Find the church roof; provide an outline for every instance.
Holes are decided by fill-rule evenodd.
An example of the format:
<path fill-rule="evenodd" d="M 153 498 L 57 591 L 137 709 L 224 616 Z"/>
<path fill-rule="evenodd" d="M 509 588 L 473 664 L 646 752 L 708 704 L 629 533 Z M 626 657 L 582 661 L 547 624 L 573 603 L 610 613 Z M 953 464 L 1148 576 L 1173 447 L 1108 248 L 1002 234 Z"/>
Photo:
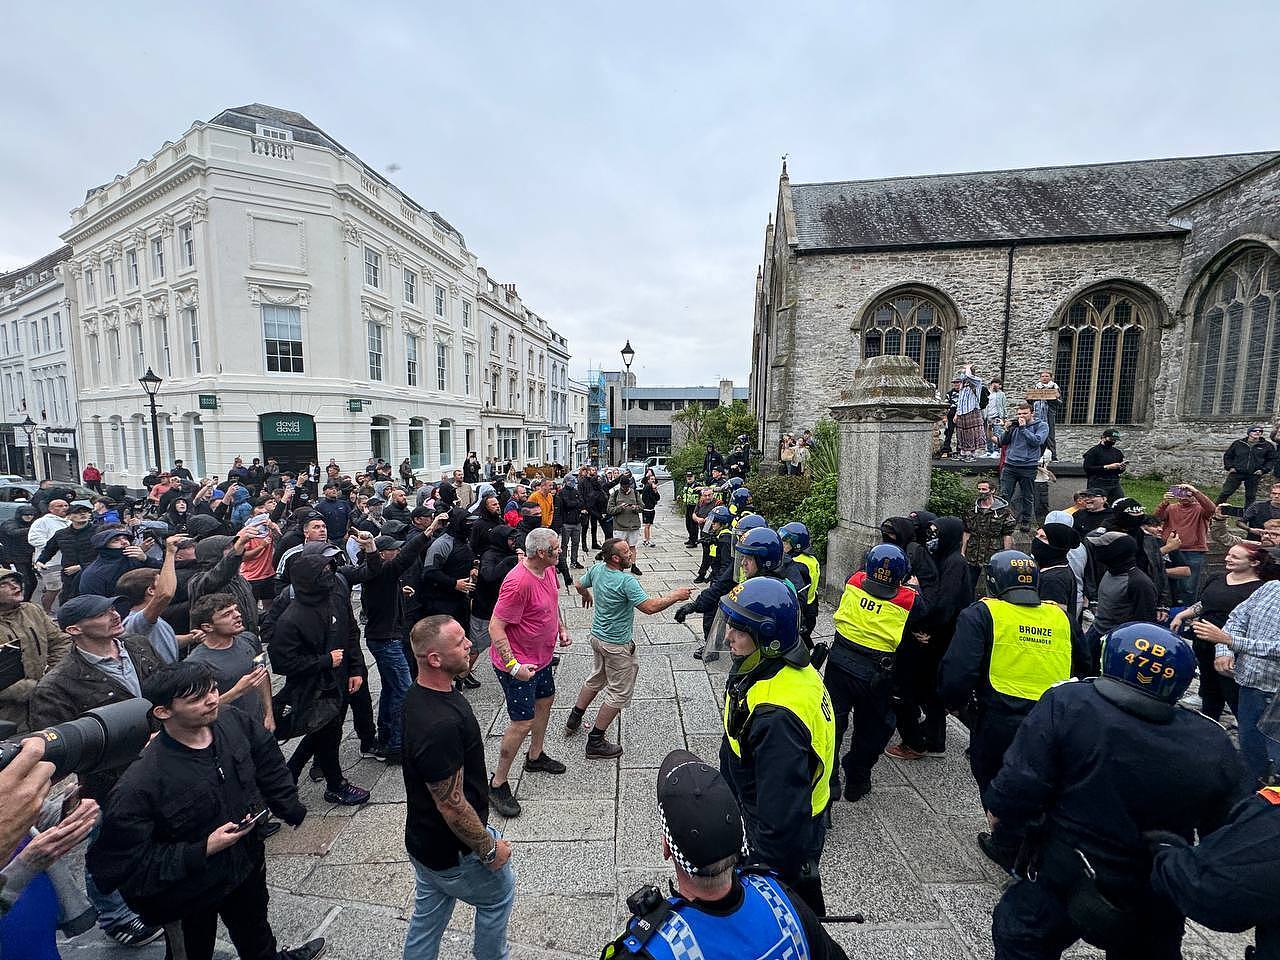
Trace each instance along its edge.
<path fill-rule="evenodd" d="M 1279 155 L 1270 152 L 851 181 L 790 185 L 797 252 L 1002 243 L 1014 241 L 1079 239 L 1183 233 L 1183 229 L 1169 222 L 1171 209 Z"/>

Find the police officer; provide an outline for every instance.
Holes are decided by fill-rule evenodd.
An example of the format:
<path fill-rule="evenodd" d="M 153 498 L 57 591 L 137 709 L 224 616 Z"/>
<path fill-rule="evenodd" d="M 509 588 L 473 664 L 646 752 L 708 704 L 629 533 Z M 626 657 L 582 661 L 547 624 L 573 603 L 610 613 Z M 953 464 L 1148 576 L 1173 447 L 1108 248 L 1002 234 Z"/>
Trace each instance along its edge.
<path fill-rule="evenodd" d="M 731 520 L 729 508 L 721 505 L 713 508 L 708 516 L 711 543 L 709 549 L 712 566 L 708 585 L 691 601 L 677 608 L 674 617 L 677 623 L 684 623 L 689 613 L 699 612 L 703 614 L 703 632 L 704 640 L 709 637 L 720 598 L 732 588 L 735 574 L 734 551 L 734 534 L 730 528 Z M 694 655 L 700 658 L 701 651 Z"/>
<path fill-rule="evenodd" d="M 630 957 L 670 960 L 698 957 L 708 960 L 748 960 L 803 956 L 816 960 L 846 960 L 843 949 L 831 940 L 808 905 L 774 876 L 764 872 L 740 869 L 739 861 L 746 849 L 742 815 L 730 787 L 718 771 L 686 750 L 674 750 L 663 761 L 658 772 L 657 798 L 663 829 L 663 856 L 674 864 L 677 895 L 665 899 L 653 885 L 642 888 L 626 900 L 633 915 L 624 934 L 603 949 L 602 960 Z"/>
<path fill-rule="evenodd" d="M 981 796 L 999 771 L 1007 749 L 1023 720 L 1051 685 L 1089 672 L 1089 656 L 1082 639 L 1061 607 L 1038 596 L 1038 569 L 1031 556 L 1009 549 L 994 554 L 986 565 L 986 597 L 963 610 L 957 620 L 954 636 L 940 664 L 940 693 L 948 709 L 960 714 L 970 728 L 969 762 Z M 978 837 L 983 850 L 999 864 L 1011 866 L 1021 839 L 1016 834 L 1004 831 Z"/>
<path fill-rule="evenodd" d="M 738 581 L 742 582 L 753 577 L 762 576 L 772 577 L 788 584 L 798 599 L 807 588 L 802 567 L 786 559 L 780 535 L 766 526 L 743 532 L 740 527 L 735 547 L 738 563 Z"/>
<path fill-rule="evenodd" d="M 1147 838 L 1156 847 L 1151 882 L 1156 893 L 1167 897 L 1189 918 L 1211 929 L 1232 932 L 1243 932 L 1256 927 L 1256 951 L 1246 951 L 1246 957 L 1261 960 L 1280 960 L 1280 891 L 1275 882 L 1275 865 L 1280 862 L 1280 787 L 1268 786 L 1240 801 L 1230 815 L 1230 823 L 1205 837 L 1194 847 L 1176 834 L 1148 833 Z"/>
<path fill-rule="evenodd" d="M 1027 846 L 1025 876 L 1008 887 L 993 914 L 993 939 L 998 960 L 1056 958 L 1080 938 L 1107 951 L 1108 960 L 1174 960 L 1179 957 L 1184 918 L 1173 902 L 1151 889 L 1152 859 L 1144 832 L 1168 831 L 1189 842 L 1195 830 L 1203 837 L 1223 824 L 1242 793 L 1244 769 L 1225 730 L 1204 716 L 1176 705 L 1196 672 L 1196 659 L 1191 646 L 1157 625 L 1136 622 L 1116 628 L 1102 639 L 1101 677 L 1059 684 L 1046 691 L 1019 727 L 1003 766 L 985 794 L 989 821 L 1022 827 L 1042 821 Z"/>
<path fill-rule="evenodd" d="M 753 858 L 776 872 L 819 916 L 826 913 L 818 867 L 827 831 L 824 813 L 829 801 L 829 778 L 837 742 L 831 702 L 799 636 L 799 604 L 790 586 L 771 578 L 757 577 L 737 586 L 719 601 L 726 620 L 726 638 L 732 659 L 723 717 L 725 734 L 720 753 L 720 767 L 742 808 Z"/>
<path fill-rule="evenodd" d="M 845 774 L 844 799 L 854 803 L 870 792 L 872 768 L 891 737 L 895 723 L 892 700 L 895 653 L 906 631 L 920 622 L 926 612 L 924 600 L 907 582 L 910 577 L 910 564 L 900 547 L 881 543 L 867 551 L 862 569 L 848 578 L 834 618 L 836 634 L 827 662 L 825 681 L 835 712 L 836 743 L 841 744 L 852 712 L 854 728 L 851 746 L 841 763 Z M 839 794 L 839 776 L 834 767 L 831 772 L 831 797 Z"/>
<path fill-rule="evenodd" d="M 687 536 L 685 547 L 690 548 L 698 547 L 699 526 L 694 516 L 694 511 L 700 499 L 701 487 L 695 482 L 694 471 L 686 471 L 684 485 L 681 492 L 680 501 L 684 509 L 684 513 Z"/>
<path fill-rule="evenodd" d="M 821 576 L 821 568 L 819 560 L 808 552 L 812 540 L 806 525 L 796 520 L 777 528 L 786 558 L 784 562 L 784 571 L 788 569 L 788 563 L 801 568 L 804 586 L 800 592 L 801 606 L 801 637 L 812 650 L 812 633 L 815 626 L 818 609 L 817 595 Z"/>
<path fill-rule="evenodd" d="M 733 518 L 735 528 L 741 518 L 754 512 L 751 506 L 751 492 L 747 487 L 741 485 L 731 489 L 729 499 L 729 508 Z"/>

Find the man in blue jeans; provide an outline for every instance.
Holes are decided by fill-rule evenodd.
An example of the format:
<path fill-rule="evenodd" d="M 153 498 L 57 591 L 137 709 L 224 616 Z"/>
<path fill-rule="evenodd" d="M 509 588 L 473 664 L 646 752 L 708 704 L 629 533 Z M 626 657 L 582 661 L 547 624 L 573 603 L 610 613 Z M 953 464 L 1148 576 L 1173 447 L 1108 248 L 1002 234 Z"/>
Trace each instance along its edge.
<path fill-rule="evenodd" d="M 404 707 L 405 749 L 403 769 L 407 801 L 405 841 L 415 872 L 415 903 L 404 946 L 404 960 L 437 960 L 441 939 L 458 899 L 475 906 L 473 956 L 478 960 L 503 960 L 508 956 L 507 926 L 515 895 L 515 876 L 510 864 L 511 845 L 488 826 L 489 794 L 483 734 L 468 701 L 453 685 L 470 670 L 470 643 L 462 626 L 449 616 L 437 615 L 419 620 L 409 638 L 417 664 L 417 680 L 406 696 Z"/>
<path fill-rule="evenodd" d="M 1029 531 L 1034 509 L 1034 480 L 1038 463 L 1049 433 L 1049 427 L 1046 422 L 1034 419 L 1030 404 L 1024 401 L 1018 404 L 1015 420 L 1011 422 L 1000 439 L 1000 444 L 1007 448 L 1004 465 L 1001 474 L 1001 495 L 1016 511 L 1020 528 L 1024 533 Z M 1015 485 L 1022 494 L 1015 501 L 1014 494 Z"/>

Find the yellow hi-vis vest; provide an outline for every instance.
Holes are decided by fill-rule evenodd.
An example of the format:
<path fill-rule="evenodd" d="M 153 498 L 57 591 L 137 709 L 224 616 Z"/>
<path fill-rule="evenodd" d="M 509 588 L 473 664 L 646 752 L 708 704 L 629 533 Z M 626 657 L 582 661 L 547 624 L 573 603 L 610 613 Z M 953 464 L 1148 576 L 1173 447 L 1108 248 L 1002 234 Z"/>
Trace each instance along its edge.
<path fill-rule="evenodd" d="M 1071 628 L 1066 613 L 1051 601 L 1042 601 L 1038 607 L 1023 606 L 994 598 L 984 598 L 993 621 L 993 641 L 990 659 L 989 680 L 992 689 L 1004 695 L 1036 702 L 1052 685 L 1070 678 L 1072 653 Z"/>
<path fill-rule="evenodd" d="M 846 583 L 839 605 L 833 619 L 837 633 L 848 642 L 876 651 L 894 653 L 902 640 L 911 604 L 904 605 L 877 597 L 867 592 L 853 581 L 861 575 L 856 573 Z"/>
<path fill-rule="evenodd" d="M 835 735 L 834 712 L 821 675 L 810 664 L 802 668 L 785 666 L 772 678 L 754 683 L 747 690 L 748 719 L 761 704 L 773 705 L 787 710 L 803 724 L 810 736 L 810 748 L 818 762 L 811 786 L 811 808 L 813 816 L 818 816 L 826 809 L 830 796 L 830 774 L 835 761 Z M 728 735 L 731 697 L 726 696 L 722 720 L 727 741 L 735 756 L 742 757 L 740 741 Z"/>
<path fill-rule="evenodd" d="M 809 576 L 809 585 L 804 602 L 809 605 L 813 604 L 816 599 L 821 570 L 819 562 L 815 557 L 801 553 L 790 555 L 794 561 L 805 567 Z"/>

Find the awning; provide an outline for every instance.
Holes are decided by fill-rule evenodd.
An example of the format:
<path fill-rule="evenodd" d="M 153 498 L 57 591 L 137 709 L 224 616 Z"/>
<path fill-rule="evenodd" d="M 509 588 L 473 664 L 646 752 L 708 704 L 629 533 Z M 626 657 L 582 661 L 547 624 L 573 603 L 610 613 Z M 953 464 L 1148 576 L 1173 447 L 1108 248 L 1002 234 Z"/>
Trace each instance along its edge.
<path fill-rule="evenodd" d="M 629 434 L 632 439 L 649 439 L 670 440 L 672 433 L 671 425 L 630 425 Z M 614 427 L 613 436 L 622 437 L 627 431 L 620 427 Z"/>

